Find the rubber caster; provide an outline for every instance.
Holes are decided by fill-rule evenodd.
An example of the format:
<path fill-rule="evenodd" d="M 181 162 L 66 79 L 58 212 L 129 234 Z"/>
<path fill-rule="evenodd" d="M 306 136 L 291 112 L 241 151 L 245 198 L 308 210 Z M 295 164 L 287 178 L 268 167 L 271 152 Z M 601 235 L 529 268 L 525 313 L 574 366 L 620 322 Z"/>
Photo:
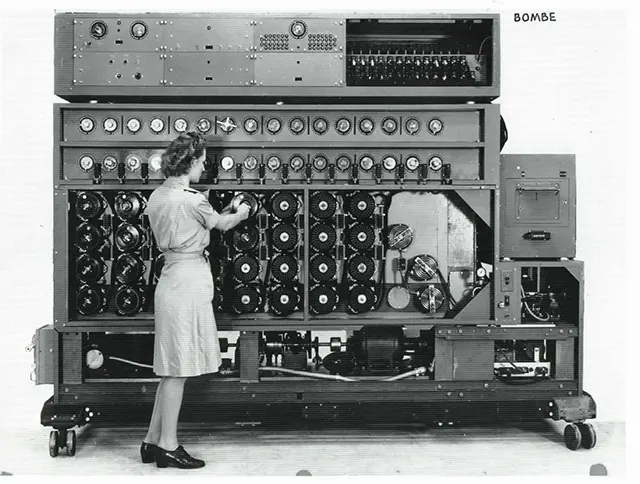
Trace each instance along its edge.
<path fill-rule="evenodd" d="M 582 423 L 577 425 L 580 432 L 582 441 L 581 446 L 586 449 L 591 449 L 595 447 L 597 439 L 595 430 L 592 424 L 586 423 Z"/>
<path fill-rule="evenodd" d="M 66 439 L 66 452 L 68 456 L 74 456 L 76 452 L 76 433 L 74 430 L 70 430 L 67 434 Z"/>
<path fill-rule="evenodd" d="M 576 424 L 570 423 L 565 427 L 564 434 L 564 438 L 565 444 L 567 448 L 574 451 L 580 448 L 582 441 L 582 436 L 580 430 Z"/>
<path fill-rule="evenodd" d="M 58 430 L 54 430 L 50 432 L 49 441 L 49 453 L 52 458 L 54 458 L 58 456 Z"/>

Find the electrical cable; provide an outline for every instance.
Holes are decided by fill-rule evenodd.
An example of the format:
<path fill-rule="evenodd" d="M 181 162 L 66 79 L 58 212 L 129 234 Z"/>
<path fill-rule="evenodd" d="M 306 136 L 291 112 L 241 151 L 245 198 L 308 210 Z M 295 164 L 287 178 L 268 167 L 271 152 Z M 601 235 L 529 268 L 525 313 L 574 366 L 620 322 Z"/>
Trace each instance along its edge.
<path fill-rule="evenodd" d="M 531 316 L 538 321 L 544 322 L 548 322 L 550 320 L 550 316 L 548 313 L 546 319 L 536 315 L 533 311 L 529 306 L 525 299 L 525 294 L 524 290 L 521 285 L 522 302 L 525 308 L 530 315 Z"/>
<path fill-rule="evenodd" d="M 106 357 L 111 360 L 118 361 L 129 364 L 131 365 L 140 367 L 153 369 L 153 365 L 148 365 L 132 361 L 117 357 L 110 356 Z"/>

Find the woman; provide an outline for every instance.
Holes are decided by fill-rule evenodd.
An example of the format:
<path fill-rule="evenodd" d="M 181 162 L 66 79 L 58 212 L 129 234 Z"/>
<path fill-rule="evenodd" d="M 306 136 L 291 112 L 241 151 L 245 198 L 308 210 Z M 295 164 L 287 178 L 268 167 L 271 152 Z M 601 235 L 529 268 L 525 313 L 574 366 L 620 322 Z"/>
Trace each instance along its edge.
<path fill-rule="evenodd" d="M 217 372 L 221 364 L 221 355 L 212 302 L 214 289 L 211 270 L 203 250 L 210 244 L 210 229 L 229 230 L 248 217 L 249 207 L 242 203 L 236 213 L 230 213 L 229 206 L 219 214 L 212 208 L 204 194 L 189 187 L 190 182 L 198 182 L 203 171 L 206 154 L 206 142 L 199 133 L 191 132 L 176 138 L 162 156 L 162 172 L 167 180 L 150 195 L 146 210 L 156 243 L 165 260 L 155 294 L 154 304 L 155 310 L 154 372 L 161 378 L 157 391 L 149 429 L 140 450 L 142 460 L 145 464 L 155 460 L 158 467 L 199 468 L 205 465 L 204 461 L 191 457 L 177 442 L 177 424 L 186 378 Z"/>

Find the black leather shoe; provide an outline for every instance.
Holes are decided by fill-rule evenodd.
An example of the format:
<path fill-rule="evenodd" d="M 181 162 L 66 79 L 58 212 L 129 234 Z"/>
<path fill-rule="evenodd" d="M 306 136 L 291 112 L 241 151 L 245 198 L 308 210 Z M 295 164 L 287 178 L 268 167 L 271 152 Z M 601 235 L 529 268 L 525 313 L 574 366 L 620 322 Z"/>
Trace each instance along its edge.
<path fill-rule="evenodd" d="M 143 463 L 151 463 L 155 461 L 155 457 L 158 448 L 157 445 L 151 444 L 143 442 L 140 448 L 140 452 L 141 458 Z"/>
<path fill-rule="evenodd" d="M 205 462 L 194 458 L 187 453 L 181 445 L 175 451 L 168 451 L 157 446 L 156 459 L 157 468 L 176 467 L 182 469 L 193 469 L 205 467 Z"/>

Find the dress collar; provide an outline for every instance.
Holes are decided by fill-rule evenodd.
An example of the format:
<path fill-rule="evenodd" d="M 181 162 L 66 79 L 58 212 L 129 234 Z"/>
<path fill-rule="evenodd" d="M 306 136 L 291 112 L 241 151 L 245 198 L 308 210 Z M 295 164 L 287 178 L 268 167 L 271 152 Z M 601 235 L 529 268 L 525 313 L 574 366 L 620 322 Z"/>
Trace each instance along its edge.
<path fill-rule="evenodd" d="M 189 188 L 189 183 L 182 180 L 181 178 L 172 176 L 167 178 L 166 179 L 163 184 L 167 187 L 170 188 Z"/>

